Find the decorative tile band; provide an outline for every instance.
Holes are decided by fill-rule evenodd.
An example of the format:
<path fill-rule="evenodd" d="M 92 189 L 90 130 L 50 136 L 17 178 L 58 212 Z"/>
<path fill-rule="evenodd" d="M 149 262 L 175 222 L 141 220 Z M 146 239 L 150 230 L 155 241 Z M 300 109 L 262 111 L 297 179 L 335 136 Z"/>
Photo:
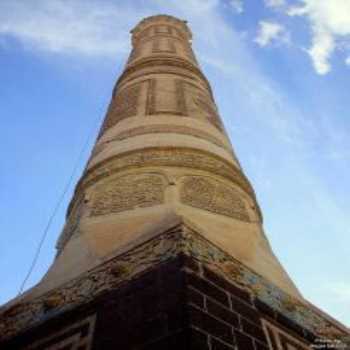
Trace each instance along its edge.
<path fill-rule="evenodd" d="M 338 340 L 349 343 L 349 334 L 329 321 L 309 307 L 294 299 L 262 277 L 205 239 L 191 223 L 186 222 L 137 246 L 126 252 L 107 261 L 56 289 L 48 292 L 37 298 L 30 300 L 24 299 L 10 307 L 0 309 L 0 340 L 10 338 L 39 323 L 65 311 L 89 302 L 102 293 L 117 288 L 120 284 L 128 281 L 164 262 L 183 254 L 189 256 L 250 292 L 253 296 L 304 329 L 322 338 Z"/>

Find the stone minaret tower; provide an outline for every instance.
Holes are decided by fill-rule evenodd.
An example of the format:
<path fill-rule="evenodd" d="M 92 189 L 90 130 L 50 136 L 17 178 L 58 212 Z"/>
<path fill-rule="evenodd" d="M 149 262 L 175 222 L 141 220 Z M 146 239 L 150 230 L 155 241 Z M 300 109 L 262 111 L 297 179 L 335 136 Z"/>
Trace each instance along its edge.
<path fill-rule="evenodd" d="M 192 36 L 186 22 L 170 16 L 161 15 L 143 19 L 132 31 L 132 51 L 123 73 L 117 81 L 106 116 L 86 169 L 78 184 L 68 209 L 66 223 L 57 243 L 57 256 L 52 266 L 39 284 L 0 309 L 0 349 L 206 349 L 256 350 L 269 348 L 279 350 L 306 349 L 319 338 L 346 341 L 347 329 L 304 300 L 274 255 L 263 231 L 261 214 L 254 192 L 235 155 L 220 118 L 209 83 L 200 68 L 191 47 Z"/>

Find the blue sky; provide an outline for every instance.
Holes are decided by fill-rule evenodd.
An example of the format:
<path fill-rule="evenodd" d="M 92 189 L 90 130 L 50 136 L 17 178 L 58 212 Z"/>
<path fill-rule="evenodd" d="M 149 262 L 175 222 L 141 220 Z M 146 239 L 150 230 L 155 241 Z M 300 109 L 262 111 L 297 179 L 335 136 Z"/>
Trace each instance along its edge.
<path fill-rule="evenodd" d="M 265 230 L 275 252 L 306 298 L 349 326 L 350 322 L 350 199 L 349 172 L 350 150 L 350 107 L 349 103 L 350 61 L 350 0 L 185 0 L 111 1 L 103 0 L 2 0 L 0 4 L 0 92 L 1 114 L 0 233 L 0 273 L 1 279 L 0 304 L 15 296 L 26 273 L 50 215 L 71 173 L 82 147 L 89 135 L 89 142 L 75 174 L 73 184 L 78 180 L 109 102 L 113 85 L 124 66 L 130 47 L 129 30 L 144 16 L 165 13 L 187 19 L 194 34 L 193 46 L 202 68 L 212 85 L 219 109 L 236 152 L 255 189 L 264 214 Z M 51 263 L 55 253 L 54 246 L 63 224 L 65 211 L 73 189 L 72 185 L 51 226 L 36 267 L 25 288 L 37 282 Z"/>

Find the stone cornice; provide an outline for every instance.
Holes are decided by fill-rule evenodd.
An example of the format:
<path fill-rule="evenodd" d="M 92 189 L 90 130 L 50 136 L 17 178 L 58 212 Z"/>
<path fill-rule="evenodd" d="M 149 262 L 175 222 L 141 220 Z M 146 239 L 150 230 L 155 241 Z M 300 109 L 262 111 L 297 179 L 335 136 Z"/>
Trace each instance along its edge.
<path fill-rule="evenodd" d="M 145 18 L 138 23 L 130 32 L 132 33 L 133 39 L 133 41 L 135 37 L 137 40 L 137 35 L 141 32 L 148 27 L 153 25 L 156 24 L 171 24 L 175 26 L 179 29 L 183 30 L 186 35 L 187 35 L 189 40 L 192 38 L 192 34 L 188 26 L 187 25 L 187 21 L 181 20 L 175 17 L 167 15 L 154 15 L 156 16 L 152 16 Z"/>
<path fill-rule="evenodd" d="M 115 96 L 115 92 L 125 79 L 131 74 L 144 68 L 148 68 L 153 67 L 159 69 L 160 66 L 176 67 L 184 69 L 194 74 L 202 80 L 206 84 L 211 97 L 214 102 L 213 94 L 209 82 L 199 68 L 194 65 L 190 61 L 176 57 L 168 56 L 170 57 L 162 56 L 153 56 L 142 59 L 137 60 L 135 63 L 128 65 L 122 74 L 118 79 L 116 84 L 113 90 L 112 96 Z"/>
<path fill-rule="evenodd" d="M 180 167 L 193 168 L 210 172 L 223 177 L 231 181 L 237 185 L 252 198 L 256 205 L 261 221 L 262 216 L 254 191 L 248 180 L 241 170 L 231 163 L 224 159 L 211 153 L 197 149 L 174 147 L 151 147 L 127 152 L 113 156 L 102 161 L 87 170 L 79 181 L 76 187 L 74 196 L 67 210 L 67 218 L 77 197 L 88 187 L 102 179 L 114 173 L 127 169 L 144 167 L 155 166 Z"/>

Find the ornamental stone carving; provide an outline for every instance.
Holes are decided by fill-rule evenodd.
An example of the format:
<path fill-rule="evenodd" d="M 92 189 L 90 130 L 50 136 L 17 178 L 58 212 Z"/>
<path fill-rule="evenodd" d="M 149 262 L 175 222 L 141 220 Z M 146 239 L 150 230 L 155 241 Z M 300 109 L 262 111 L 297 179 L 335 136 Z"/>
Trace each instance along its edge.
<path fill-rule="evenodd" d="M 106 118 L 101 131 L 100 135 L 108 128 L 112 127 L 120 121 L 126 118 L 137 115 L 138 100 L 141 90 L 141 84 L 137 83 L 124 88 L 118 92 L 111 102 Z"/>
<path fill-rule="evenodd" d="M 148 207 L 164 203 L 164 182 L 162 176 L 153 174 L 138 174 L 136 175 L 126 175 L 122 177 L 109 180 L 98 185 L 95 189 L 95 194 L 92 201 L 90 215 L 95 216 L 121 212 L 133 209 L 137 207 L 141 208 Z"/>
<path fill-rule="evenodd" d="M 185 176 L 182 181 L 180 193 L 180 199 L 184 204 L 188 205 L 215 213 L 228 216 L 243 221 L 249 222 L 250 220 L 248 212 L 241 194 L 231 186 L 210 178 L 202 176 Z"/>
<path fill-rule="evenodd" d="M 183 116 L 187 115 L 185 101 L 184 92 L 180 85 L 178 81 L 165 78 L 160 78 L 158 79 L 150 79 L 148 86 L 148 93 L 146 111 L 146 115 L 166 114 L 179 115 Z"/>
<path fill-rule="evenodd" d="M 231 180 L 254 198 L 255 198 L 254 192 L 250 184 L 239 168 L 226 161 L 207 152 L 200 151 L 196 149 L 182 148 L 173 148 L 151 148 L 140 151 L 129 152 L 107 159 L 88 170 L 82 180 L 78 185 L 77 193 L 84 188 L 88 187 L 101 180 L 124 169 L 129 169 L 134 167 L 147 166 L 168 166 L 192 168 L 207 171 Z"/>

